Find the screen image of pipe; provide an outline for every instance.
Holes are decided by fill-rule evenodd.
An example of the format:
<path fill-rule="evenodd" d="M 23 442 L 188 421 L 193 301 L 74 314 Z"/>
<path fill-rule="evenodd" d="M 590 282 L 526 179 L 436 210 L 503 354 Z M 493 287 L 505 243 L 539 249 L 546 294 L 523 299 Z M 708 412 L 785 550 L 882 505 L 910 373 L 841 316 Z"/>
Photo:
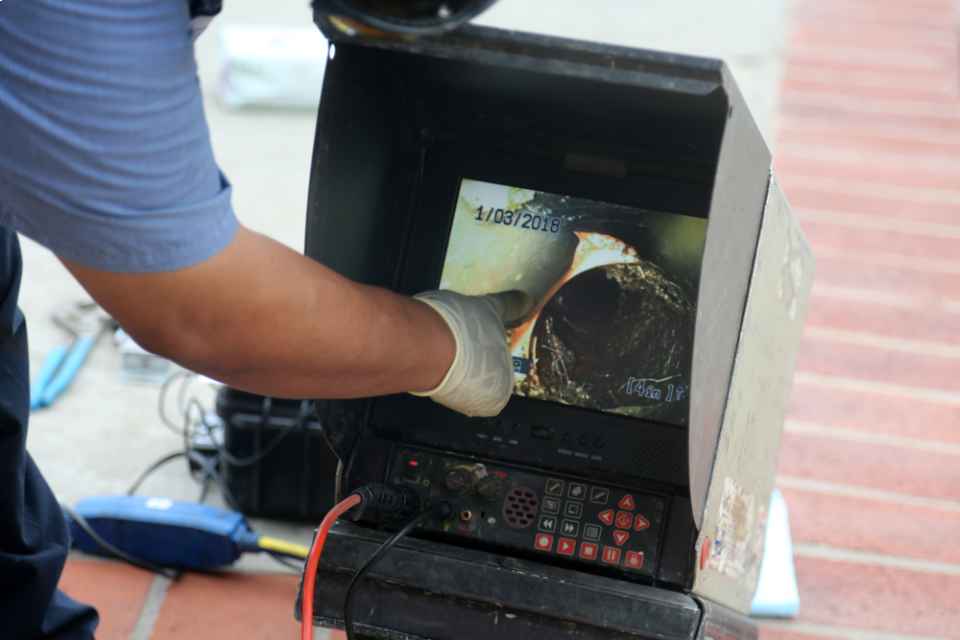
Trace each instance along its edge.
<path fill-rule="evenodd" d="M 507 329 L 516 378 L 515 395 L 686 426 L 697 287 L 706 229 L 706 219 L 637 208 L 463 178 L 461 184 L 439 287 L 471 295 L 518 290 L 529 296 L 528 314 Z"/>

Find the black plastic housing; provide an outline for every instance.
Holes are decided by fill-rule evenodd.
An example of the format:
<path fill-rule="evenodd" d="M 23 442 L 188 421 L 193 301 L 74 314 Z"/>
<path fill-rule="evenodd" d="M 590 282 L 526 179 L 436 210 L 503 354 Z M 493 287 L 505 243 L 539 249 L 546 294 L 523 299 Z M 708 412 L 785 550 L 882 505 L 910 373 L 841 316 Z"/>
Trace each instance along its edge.
<path fill-rule="evenodd" d="M 322 414 L 327 433 L 346 462 L 346 490 L 389 479 L 401 451 L 429 452 L 443 469 L 453 457 L 519 478 L 543 501 L 550 478 L 619 490 L 662 501 L 657 562 L 646 576 L 536 552 L 533 528 L 524 551 L 467 532 L 457 541 L 454 530 L 438 526 L 398 546 L 359 588 L 357 619 L 369 637 L 392 638 L 698 638 L 711 628 L 714 637 L 755 638 L 755 625 L 736 612 L 688 595 L 693 583 L 695 545 L 719 438 L 770 178 L 770 156 L 723 62 L 474 27 L 442 36 L 413 40 L 330 35 L 332 42 L 318 120 L 308 207 L 305 253 L 352 279 L 410 294 L 438 286 L 461 177 L 708 219 L 698 300 L 689 419 L 682 427 L 515 397 L 497 419 L 466 418 L 424 399 L 405 396 L 328 402 Z M 343 526 L 332 536 L 319 572 L 315 624 L 340 624 L 345 582 L 385 537 L 384 529 Z M 417 479 L 431 494 L 440 475 Z"/>
<path fill-rule="evenodd" d="M 433 405 L 429 400 L 403 397 L 333 402 L 330 407 L 331 430 L 352 441 L 364 428 L 389 441 L 429 441 L 433 446 L 497 458 L 510 456 L 548 469 L 670 485 L 692 499 L 694 522 L 700 518 L 727 395 L 769 178 L 770 156 L 723 63 L 719 61 L 471 27 L 441 37 L 416 40 L 352 39 L 335 33 L 326 72 L 315 141 L 305 243 L 306 254 L 354 280 L 412 294 L 438 286 L 460 178 L 466 177 L 708 219 L 697 315 L 688 427 L 681 427 L 514 397 L 497 420 L 471 419 Z M 470 434 L 516 428 L 526 434 L 514 450 L 472 438 Z M 557 442 L 533 441 L 531 429 L 544 424 L 557 429 Z M 559 443 L 564 437 L 573 442 L 603 443 L 592 451 Z M 588 456 L 565 455 L 561 449 Z"/>
<path fill-rule="evenodd" d="M 749 619 L 718 605 L 688 595 L 475 550 L 413 539 L 404 539 L 378 563 L 358 586 L 354 600 L 358 637 L 397 640 L 524 640 L 547 638 L 585 640 L 756 640 L 757 628 Z M 314 623 L 319 626 L 342 627 L 342 610 L 346 589 L 354 572 L 387 539 L 387 534 L 340 522 L 331 531 L 321 562 L 314 602 Z M 300 600 L 298 595 L 295 612 L 299 620 Z"/>
<path fill-rule="evenodd" d="M 304 417 L 304 402 L 296 400 L 270 399 L 223 386 L 217 395 L 216 410 L 224 425 L 224 448 L 233 457 L 250 462 L 241 466 L 221 459 L 225 483 L 237 508 L 247 515 L 317 523 L 333 505 L 333 476 L 337 461 L 326 441 L 311 401 Z"/>

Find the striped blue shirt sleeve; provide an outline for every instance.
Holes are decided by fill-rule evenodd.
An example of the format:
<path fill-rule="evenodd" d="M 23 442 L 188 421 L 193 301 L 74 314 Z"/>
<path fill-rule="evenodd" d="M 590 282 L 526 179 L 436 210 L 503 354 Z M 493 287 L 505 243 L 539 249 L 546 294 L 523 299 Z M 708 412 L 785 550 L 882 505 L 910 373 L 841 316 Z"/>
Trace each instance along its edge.
<path fill-rule="evenodd" d="M 61 257 L 93 268 L 122 272 L 173 271 L 201 262 L 221 251 L 235 235 L 238 224 L 231 205 L 231 187 L 218 168 L 212 152 L 196 70 L 187 1 L 179 0 L 3 0 L 0 4 L 0 223 L 34 239 Z"/>

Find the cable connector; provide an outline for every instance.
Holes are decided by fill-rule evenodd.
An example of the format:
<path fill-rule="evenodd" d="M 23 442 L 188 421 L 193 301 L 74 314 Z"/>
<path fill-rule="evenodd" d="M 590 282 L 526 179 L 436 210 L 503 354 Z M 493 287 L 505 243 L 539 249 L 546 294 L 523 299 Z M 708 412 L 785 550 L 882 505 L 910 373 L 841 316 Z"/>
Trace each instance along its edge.
<path fill-rule="evenodd" d="M 381 484 L 368 484 L 353 492 L 361 498 L 360 504 L 343 516 L 348 519 L 355 522 L 362 520 L 374 523 L 389 523 L 409 520 L 423 511 L 425 505 L 416 491 L 409 487 Z"/>

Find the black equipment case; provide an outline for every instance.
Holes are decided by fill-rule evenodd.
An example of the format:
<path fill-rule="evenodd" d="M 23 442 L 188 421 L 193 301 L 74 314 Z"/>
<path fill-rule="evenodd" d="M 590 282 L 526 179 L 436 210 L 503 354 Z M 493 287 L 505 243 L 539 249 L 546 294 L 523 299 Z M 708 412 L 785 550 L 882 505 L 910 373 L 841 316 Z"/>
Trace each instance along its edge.
<path fill-rule="evenodd" d="M 696 310 L 685 357 L 692 372 L 681 419 L 617 414 L 516 395 L 497 419 L 466 418 L 423 399 L 406 396 L 319 403 L 320 420 L 344 465 L 344 492 L 372 482 L 400 483 L 457 506 L 453 519 L 428 522 L 386 556 L 359 586 L 355 616 L 369 637 L 476 640 L 492 638 L 755 638 L 757 630 L 745 615 L 755 588 L 780 433 L 812 270 L 812 258 L 771 173 L 771 157 L 726 66 L 718 61 L 469 26 L 441 36 L 406 39 L 329 33 L 331 44 L 317 127 L 306 231 L 306 253 L 350 278 L 410 294 L 439 287 L 462 179 L 515 186 L 643 211 L 678 212 L 701 225 L 705 233 L 692 288 Z M 317 576 L 316 625 L 341 625 L 345 583 L 388 533 L 378 527 L 341 524 L 333 530 Z M 644 245 L 653 265 L 672 260 L 668 238 Z"/>

